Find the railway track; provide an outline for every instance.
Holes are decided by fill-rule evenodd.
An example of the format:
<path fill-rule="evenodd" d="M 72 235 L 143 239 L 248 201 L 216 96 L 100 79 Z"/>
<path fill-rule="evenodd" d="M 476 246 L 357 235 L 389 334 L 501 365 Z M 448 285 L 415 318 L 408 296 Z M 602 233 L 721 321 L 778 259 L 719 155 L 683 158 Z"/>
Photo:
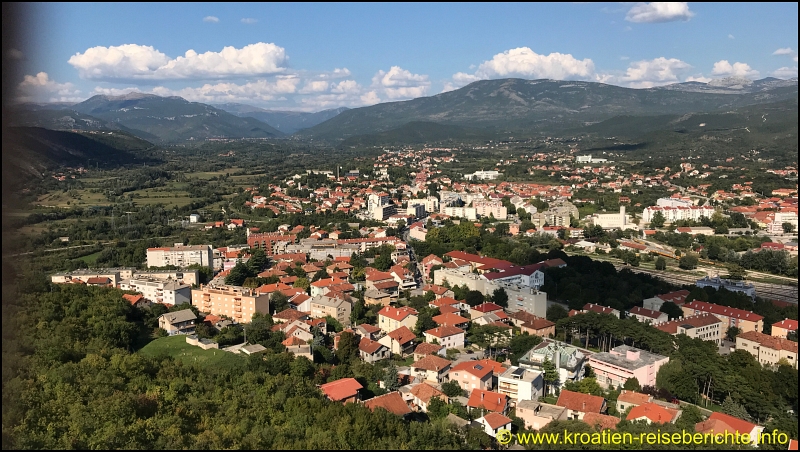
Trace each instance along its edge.
<path fill-rule="evenodd" d="M 793 303 L 798 303 L 798 287 L 794 286 L 748 281 L 748 283 L 753 284 L 755 288 L 757 296 L 767 299 L 785 301 Z M 694 285 L 699 278 L 686 275 L 681 275 L 663 271 L 643 269 L 619 264 L 614 265 L 619 270 L 624 268 L 637 273 L 649 274 L 674 284 L 679 285 L 689 284 Z"/>

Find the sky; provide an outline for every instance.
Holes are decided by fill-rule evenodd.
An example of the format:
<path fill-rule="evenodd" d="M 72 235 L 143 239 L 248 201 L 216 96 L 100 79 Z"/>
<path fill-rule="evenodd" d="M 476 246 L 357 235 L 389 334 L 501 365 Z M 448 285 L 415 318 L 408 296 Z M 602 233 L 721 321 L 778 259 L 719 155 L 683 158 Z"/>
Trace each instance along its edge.
<path fill-rule="evenodd" d="M 34 3 L 24 38 L 3 50 L 4 64 L 12 60 L 24 70 L 16 84 L 18 102 L 78 102 L 97 94 L 116 95 L 137 91 L 213 104 L 236 102 L 274 110 L 316 111 L 340 107 L 356 107 L 433 95 L 457 89 L 477 80 L 509 78 L 595 81 L 636 89 L 689 81 L 702 81 L 731 76 L 753 79 L 797 77 L 798 3 L 645 3 L 534 3 L 514 4 L 276 3 Z"/>

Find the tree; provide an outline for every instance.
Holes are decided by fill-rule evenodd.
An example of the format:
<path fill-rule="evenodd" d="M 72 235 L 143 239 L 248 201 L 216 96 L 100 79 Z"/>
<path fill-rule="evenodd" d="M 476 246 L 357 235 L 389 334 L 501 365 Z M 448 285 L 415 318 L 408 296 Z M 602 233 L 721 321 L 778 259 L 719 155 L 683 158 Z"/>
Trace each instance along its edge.
<path fill-rule="evenodd" d="M 509 344 L 510 354 L 510 360 L 513 365 L 517 365 L 520 358 L 538 344 L 542 342 L 542 337 L 535 335 L 531 335 L 526 332 L 512 338 Z"/>
<path fill-rule="evenodd" d="M 338 347 L 335 354 L 340 363 L 344 364 L 348 364 L 357 360 L 359 355 L 359 348 L 358 350 L 359 341 L 358 337 L 353 333 L 345 331 L 340 334 L 339 338 Z"/>
<path fill-rule="evenodd" d="M 508 301 L 509 297 L 504 288 L 500 287 L 495 289 L 492 295 L 492 302 L 504 308 L 508 308 Z"/>
<path fill-rule="evenodd" d="M 363 299 L 359 298 L 353 304 L 350 316 L 350 320 L 352 325 L 358 325 L 362 323 L 364 319 L 366 311 L 365 303 Z"/>
<path fill-rule="evenodd" d="M 469 306 L 474 307 L 479 305 L 484 302 L 484 297 L 482 293 L 478 291 L 474 290 L 470 290 L 465 297 L 465 301 Z"/>
<path fill-rule="evenodd" d="M 665 302 L 661 305 L 660 312 L 667 313 L 670 320 L 676 319 L 682 317 L 683 313 L 682 309 L 672 302 L 667 301 L 669 302 Z"/>
<path fill-rule="evenodd" d="M 271 294 L 269 300 L 270 305 L 272 308 L 272 312 L 275 313 L 281 312 L 287 309 L 289 309 L 288 296 L 282 292 L 277 290 Z"/>
<path fill-rule="evenodd" d="M 546 319 L 550 321 L 555 323 L 564 318 L 568 318 L 568 311 L 563 306 L 554 303 L 549 307 L 547 309 L 546 315 Z"/>
<path fill-rule="evenodd" d="M 328 274 L 326 270 L 325 269 L 321 269 L 316 272 L 312 278 L 311 283 L 315 282 L 321 279 L 325 279 L 328 278 Z"/>
<path fill-rule="evenodd" d="M 414 332 L 418 337 L 422 336 L 423 332 L 427 331 L 431 329 L 436 328 L 437 324 L 431 318 L 440 314 L 439 308 L 432 308 L 428 306 L 424 306 L 418 310 L 418 319 L 415 325 Z"/>
<path fill-rule="evenodd" d="M 250 257 L 247 263 L 251 270 L 253 272 L 257 274 L 266 268 L 268 263 L 268 259 L 262 248 L 256 248 L 250 250 Z"/>
<path fill-rule="evenodd" d="M 399 377 L 397 369 L 394 363 L 390 362 L 388 366 L 385 368 L 383 377 L 384 387 L 388 392 L 392 392 L 398 390 L 400 386 Z"/>
<path fill-rule="evenodd" d="M 294 282 L 293 287 L 298 288 L 300 288 L 307 291 L 310 287 L 310 281 L 305 277 L 300 277 Z"/>
<path fill-rule="evenodd" d="M 742 419 L 749 421 L 751 420 L 751 417 L 747 411 L 744 406 L 736 402 L 729 394 L 724 401 L 721 406 L 721 411 L 724 413 L 737 418 Z"/>
<path fill-rule="evenodd" d="M 240 286 L 244 283 L 247 278 L 257 276 L 252 271 L 250 267 L 243 263 L 239 262 L 231 269 L 229 275 L 225 278 L 225 282 L 227 285 Z"/>
<path fill-rule="evenodd" d="M 650 223 L 650 227 L 655 228 L 663 228 L 663 227 L 665 223 L 666 219 L 662 212 L 658 211 L 652 216 Z"/>
<path fill-rule="evenodd" d="M 377 257 L 373 263 L 373 267 L 381 271 L 386 271 L 390 269 L 393 263 L 391 259 L 391 256 L 389 252 L 384 252 Z"/>
<path fill-rule="evenodd" d="M 698 256 L 691 254 L 686 254 L 679 259 L 679 267 L 682 269 L 691 270 L 696 268 L 699 262 Z"/>
<path fill-rule="evenodd" d="M 543 380 L 545 384 L 544 394 L 550 394 L 552 387 L 557 387 L 559 384 L 559 373 L 555 366 L 553 362 L 546 358 L 542 365 L 543 373 Z"/>
<path fill-rule="evenodd" d="M 441 387 L 443 393 L 449 397 L 456 397 L 463 396 L 465 391 L 461 387 L 458 382 L 454 380 L 447 381 L 449 382 L 442 383 Z"/>
<path fill-rule="evenodd" d="M 727 329 L 725 337 L 726 339 L 727 340 L 731 342 L 735 342 L 736 336 L 737 336 L 741 333 L 741 329 L 737 327 L 733 326 L 731 326 Z"/>
<path fill-rule="evenodd" d="M 795 227 L 792 223 L 784 222 L 782 225 L 783 232 L 787 234 L 793 233 L 795 229 Z"/>
<path fill-rule="evenodd" d="M 660 256 L 656 259 L 655 264 L 655 269 L 658 270 L 666 270 L 667 266 L 666 259 L 662 256 Z"/>
<path fill-rule="evenodd" d="M 633 377 L 626 380 L 623 386 L 623 389 L 630 391 L 640 392 L 641 391 L 641 387 L 640 383 L 636 377 Z"/>
<path fill-rule="evenodd" d="M 727 265 L 728 274 L 728 278 L 734 280 L 745 280 L 747 272 L 745 268 L 740 265 L 736 264 Z"/>
<path fill-rule="evenodd" d="M 432 419 L 441 419 L 446 417 L 450 413 L 450 409 L 447 404 L 438 397 L 432 397 L 427 406 L 427 412 L 428 416 Z"/>

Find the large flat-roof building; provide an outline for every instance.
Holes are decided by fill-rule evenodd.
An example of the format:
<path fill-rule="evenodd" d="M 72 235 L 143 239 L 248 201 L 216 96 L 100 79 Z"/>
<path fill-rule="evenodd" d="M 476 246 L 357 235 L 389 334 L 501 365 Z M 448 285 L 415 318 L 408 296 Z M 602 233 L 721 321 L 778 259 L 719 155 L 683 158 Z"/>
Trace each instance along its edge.
<path fill-rule="evenodd" d="M 171 265 L 178 267 L 187 267 L 195 264 L 211 268 L 213 268 L 213 253 L 211 245 L 194 245 L 182 246 L 151 248 L 147 248 L 147 267 L 163 267 Z"/>
<path fill-rule="evenodd" d="M 460 285 L 466 285 L 469 289 L 479 291 L 485 295 L 489 295 L 499 288 L 503 288 L 508 296 L 508 311 L 513 312 L 524 310 L 542 318 L 546 317 L 547 305 L 547 293 L 538 291 L 535 287 L 523 287 L 500 280 L 490 281 L 480 275 L 455 269 L 442 268 L 434 271 L 434 284 L 441 285 L 446 280 L 451 286 Z"/>
<path fill-rule="evenodd" d="M 136 278 L 128 280 L 122 281 L 119 286 L 120 289 L 138 292 L 142 294 L 144 298 L 153 303 L 160 303 L 173 306 L 185 303 L 191 303 L 191 286 L 171 280 L 162 280 L 151 278 Z"/>
<path fill-rule="evenodd" d="M 621 387 L 629 378 L 636 378 L 642 386 L 655 386 L 656 375 L 661 366 L 669 362 L 669 357 L 649 352 L 625 345 L 614 347 L 608 352 L 597 353 L 589 357 L 589 363 L 596 375 L 597 381 L 603 387 Z"/>
<path fill-rule="evenodd" d="M 776 367 L 781 359 L 785 359 L 788 364 L 797 369 L 797 361 L 798 343 L 790 340 L 769 335 L 754 331 L 741 333 L 736 336 L 736 349 L 746 351 L 753 355 L 759 363 Z"/>
<path fill-rule="evenodd" d="M 257 312 L 264 314 L 270 314 L 269 307 L 269 294 L 259 294 L 257 290 L 236 286 L 216 286 L 208 285 L 192 290 L 192 304 L 202 312 L 220 316 L 224 315 L 240 323 L 250 323 L 253 315 Z"/>
<path fill-rule="evenodd" d="M 708 287 L 712 287 L 718 290 L 723 288 L 729 291 L 742 293 L 754 299 L 756 294 L 754 284 L 748 284 L 742 281 L 736 281 L 725 279 L 718 277 L 709 277 L 707 276 L 696 281 L 696 286 L 701 288 Z"/>
<path fill-rule="evenodd" d="M 741 309 L 718 305 L 701 301 L 695 300 L 680 307 L 682 308 L 685 318 L 702 313 L 711 313 L 722 321 L 721 329 L 726 332 L 729 327 L 738 327 L 742 332 L 753 331 L 759 332 L 763 331 L 763 316 L 747 311 Z"/>
<path fill-rule="evenodd" d="M 562 385 L 568 381 L 578 381 L 583 378 L 585 365 L 591 352 L 579 348 L 566 343 L 550 339 L 544 339 L 544 341 L 534 347 L 522 356 L 519 360 L 519 366 L 525 368 L 531 369 L 542 373 L 544 361 L 549 361 L 554 364 L 559 373 L 559 381 Z"/>

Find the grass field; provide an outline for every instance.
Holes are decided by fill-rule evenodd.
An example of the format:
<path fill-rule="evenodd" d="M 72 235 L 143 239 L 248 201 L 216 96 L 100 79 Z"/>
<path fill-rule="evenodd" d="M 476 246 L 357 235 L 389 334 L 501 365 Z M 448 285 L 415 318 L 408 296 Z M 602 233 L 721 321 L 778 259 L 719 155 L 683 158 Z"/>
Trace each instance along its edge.
<path fill-rule="evenodd" d="M 157 339 L 150 342 L 138 352 L 145 356 L 153 357 L 168 356 L 188 364 L 198 364 L 202 366 L 222 366 L 226 367 L 236 365 L 240 363 L 244 360 L 245 356 L 237 356 L 232 353 L 219 350 L 204 350 L 198 347 L 186 343 L 186 336 L 182 335 L 177 335 Z"/>
<path fill-rule="evenodd" d="M 134 202 L 136 205 L 159 204 L 182 206 L 190 204 L 193 200 L 186 191 L 174 190 L 166 188 L 149 188 L 151 189 L 146 189 L 130 192 L 134 197 Z"/>
<path fill-rule="evenodd" d="M 84 256 L 80 257 L 79 259 L 83 261 L 88 265 L 90 266 L 90 267 L 94 265 L 98 257 L 100 256 L 101 252 L 97 252 Z"/>

